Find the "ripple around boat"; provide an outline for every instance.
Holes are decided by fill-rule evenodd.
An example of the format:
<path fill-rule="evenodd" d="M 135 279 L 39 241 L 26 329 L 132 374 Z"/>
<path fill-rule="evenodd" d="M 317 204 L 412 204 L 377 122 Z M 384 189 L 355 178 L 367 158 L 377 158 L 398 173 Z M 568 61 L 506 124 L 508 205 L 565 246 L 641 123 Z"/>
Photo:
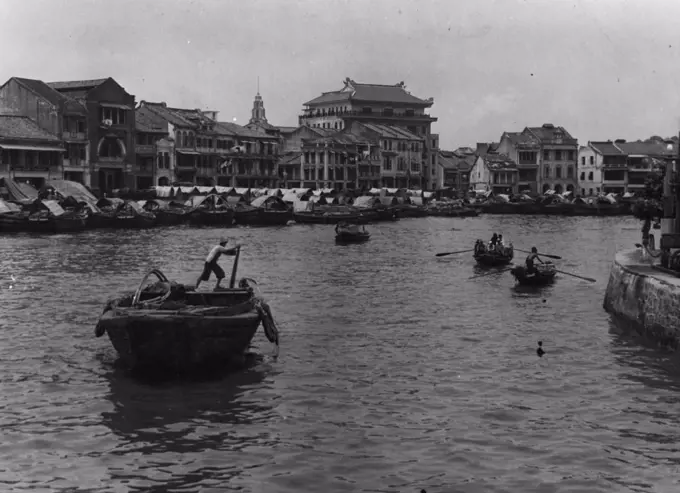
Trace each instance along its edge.
<path fill-rule="evenodd" d="M 96 336 L 108 335 L 123 364 L 135 372 L 150 373 L 169 371 L 179 374 L 209 371 L 213 369 L 240 365 L 258 327 L 262 323 L 269 341 L 278 343 L 278 333 L 267 305 L 259 298 L 254 295 L 252 280 L 242 279 L 238 288 L 232 287 L 209 292 L 197 292 L 193 287 L 170 282 L 160 271 L 154 269 L 146 275 L 135 293 L 122 296 L 108 302 L 95 329 Z M 158 278 L 158 282 L 145 287 L 145 283 L 152 274 Z"/>
<path fill-rule="evenodd" d="M 536 272 L 533 274 L 528 274 L 526 266 L 516 266 L 510 271 L 518 284 L 530 286 L 540 286 L 549 284 L 553 282 L 557 272 L 555 266 L 549 261 L 544 262 L 546 263 L 536 265 Z"/>
<path fill-rule="evenodd" d="M 474 249 L 473 257 L 478 264 L 486 266 L 502 266 L 509 265 L 512 261 L 514 257 L 514 248 L 512 244 L 505 246 L 500 246 L 498 250 L 490 250 L 482 240 L 477 240 Z"/>

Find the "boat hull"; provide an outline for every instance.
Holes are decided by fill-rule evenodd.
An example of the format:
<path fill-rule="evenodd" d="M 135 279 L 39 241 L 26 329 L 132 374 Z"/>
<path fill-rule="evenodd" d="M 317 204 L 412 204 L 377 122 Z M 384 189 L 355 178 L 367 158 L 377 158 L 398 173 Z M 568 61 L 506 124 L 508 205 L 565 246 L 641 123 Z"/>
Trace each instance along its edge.
<path fill-rule="evenodd" d="M 512 255 L 508 256 L 504 255 L 493 254 L 487 253 L 483 253 L 479 254 L 475 254 L 474 257 L 475 261 L 480 265 L 492 267 L 499 266 L 505 266 L 510 264 L 513 260 L 514 256 Z"/>
<path fill-rule="evenodd" d="M 554 281 L 557 272 L 554 268 L 538 271 L 534 274 L 527 274 L 527 269 L 523 266 L 517 266 L 510 271 L 518 284 L 528 286 L 542 286 L 550 284 Z"/>
<path fill-rule="evenodd" d="M 155 226 L 155 217 L 151 217 L 139 215 L 116 215 L 113 219 L 112 226 L 121 229 L 145 229 Z"/>
<path fill-rule="evenodd" d="M 28 230 L 28 217 L 25 213 L 19 212 L 10 212 L 8 213 L 0 214 L 0 232 L 23 232 Z"/>
<path fill-rule="evenodd" d="M 192 225 L 203 226 L 232 226 L 235 222 L 235 214 L 233 210 L 222 210 L 218 211 L 202 210 L 194 210 L 189 215 L 189 221 Z"/>
<path fill-rule="evenodd" d="M 367 242 L 370 238 L 370 233 L 367 232 L 365 233 L 360 232 L 358 233 L 345 232 L 341 231 L 336 234 L 335 240 L 339 243 L 360 243 Z"/>
<path fill-rule="evenodd" d="M 183 211 L 179 212 L 161 211 L 156 212 L 157 223 L 158 225 L 167 226 L 179 225 L 185 222 L 187 218 L 187 214 Z"/>
<path fill-rule="evenodd" d="M 145 313 L 137 316 L 116 316 L 113 311 L 107 312 L 100 318 L 99 328 L 106 331 L 112 344 L 119 356 L 119 361 L 129 369 L 136 372 L 152 373 L 159 372 L 190 373 L 208 371 L 214 369 L 240 365 L 260 323 L 260 317 L 255 309 L 243 313 L 226 317 L 220 316 L 180 316 L 158 315 Z"/>
<path fill-rule="evenodd" d="M 293 219 L 298 223 L 317 224 L 336 224 L 342 221 L 352 221 L 350 222 L 361 221 L 364 219 L 362 215 L 358 213 L 347 214 L 327 213 L 314 213 L 302 212 L 298 213 L 296 211 L 293 215 Z"/>
<path fill-rule="evenodd" d="M 255 226 L 275 226 L 286 225 L 289 221 L 293 220 L 293 215 L 292 211 L 285 211 L 261 209 L 254 209 L 256 210 L 244 212 L 242 214 L 236 213 L 236 224 Z"/>

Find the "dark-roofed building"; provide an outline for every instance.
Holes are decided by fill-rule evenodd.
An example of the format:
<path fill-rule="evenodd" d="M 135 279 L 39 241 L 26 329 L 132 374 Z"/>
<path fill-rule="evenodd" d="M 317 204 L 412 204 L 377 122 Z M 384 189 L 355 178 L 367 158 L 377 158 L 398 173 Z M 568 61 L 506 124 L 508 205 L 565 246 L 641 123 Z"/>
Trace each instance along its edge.
<path fill-rule="evenodd" d="M 496 194 L 507 194 L 509 195 L 518 193 L 518 168 L 516 162 L 506 155 L 493 152 L 487 152 L 486 154 L 478 155 L 470 173 L 470 186 L 472 190 L 479 191 L 490 191 Z"/>
<path fill-rule="evenodd" d="M 278 183 L 278 174 L 277 167 L 279 142 L 277 137 L 261 133 L 231 122 L 217 122 L 217 112 L 167 107 L 166 103 L 154 103 L 142 101 L 138 111 L 143 111 L 156 121 L 165 123 L 168 127 L 168 136 L 174 140 L 176 177 L 174 181 L 209 186 L 218 185 L 244 187 L 276 187 Z"/>
<path fill-rule="evenodd" d="M 148 189 L 154 186 L 167 186 L 172 184 L 175 180 L 174 140 L 169 137 L 168 124 L 164 121 L 154 117 L 148 109 L 139 106 L 135 112 L 136 133 L 135 138 L 135 152 L 137 165 L 136 184 L 137 189 Z"/>
<path fill-rule="evenodd" d="M 535 138 L 539 143 L 539 161 L 538 186 L 541 193 L 552 189 L 557 193 L 562 193 L 568 191 L 575 191 L 577 187 L 578 152 L 579 148 L 577 139 L 573 137 L 562 127 L 556 126 L 551 123 L 547 123 L 539 127 L 526 127 L 521 134 Z"/>
<path fill-rule="evenodd" d="M 62 170 L 64 174 L 63 178 L 89 185 L 91 184 L 90 179 L 89 152 L 87 134 L 87 108 L 78 101 L 59 92 L 40 80 L 17 77 L 12 77 L 0 87 L 0 113 L 24 116 L 34 121 L 40 128 L 64 141 L 64 149 Z"/>
<path fill-rule="evenodd" d="M 351 122 L 371 123 L 403 128 L 424 140 L 420 171 L 424 187 L 431 188 L 436 177 L 437 147 L 432 148 L 431 133 L 431 125 L 438 120 L 425 112 L 433 105 L 433 98 L 421 99 L 408 92 L 404 82 L 392 85 L 359 83 L 346 77 L 343 89 L 323 93 L 318 97 L 304 103 L 305 108 L 299 118 L 300 123 L 324 129 L 342 130 L 350 126 Z"/>
<path fill-rule="evenodd" d="M 512 160 L 517 163 L 518 171 L 518 188 L 520 192 L 531 192 L 536 193 L 540 191 L 539 182 L 539 168 L 541 149 L 539 139 L 531 133 L 513 132 L 503 132 L 497 148 L 498 153 L 507 155 Z"/>
<path fill-rule="evenodd" d="M 618 148 L 626 154 L 627 171 L 625 192 L 640 192 L 644 189 L 646 180 L 649 174 L 664 164 L 669 166 L 677 157 L 678 153 L 677 142 L 670 140 L 663 141 L 655 140 L 627 142 L 624 139 L 615 141 Z M 604 174 L 609 174 L 606 169 Z"/>
<path fill-rule="evenodd" d="M 610 141 L 589 141 L 588 146 L 593 152 L 595 159 L 595 167 L 599 172 L 598 174 L 601 179 L 601 189 L 603 193 L 625 193 L 627 181 L 627 154 L 621 149 L 617 143 Z M 592 187 L 581 186 L 583 189 Z M 597 185 L 595 193 L 599 192 Z M 579 156 L 584 157 L 585 153 Z M 583 180 L 587 184 L 588 180 Z"/>
<path fill-rule="evenodd" d="M 0 115 L 0 177 L 11 179 L 20 182 L 28 182 L 38 189 L 51 179 L 63 179 L 62 163 L 64 148 L 61 139 L 57 136 L 43 129 L 34 121 L 27 116 L 13 115 Z"/>
<path fill-rule="evenodd" d="M 441 171 L 441 179 L 438 188 L 453 188 L 462 193 L 466 192 L 470 186 L 470 173 L 476 161 L 477 157 L 476 151 L 468 147 L 461 147 L 453 151 L 439 150 L 438 155 L 438 164 Z"/>
<path fill-rule="evenodd" d="M 100 79 L 54 82 L 46 83 L 53 89 L 66 96 L 79 102 L 86 107 L 88 115 L 86 132 L 88 141 L 91 172 L 91 188 L 106 192 L 122 188 L 136 189 L 136 175 L 139 171 L 136 160 L 135 147 L 135 96 L 130 94 L 111 77 Z"/>
<path fill-rule="evenodd" d="M 405 188 L 421 187 L 422 179 L 421 170 L 424 139 L 401 127 L 368 122 L 353 121 L 344 129 L 329 136 L 310 139 L 303 139 L 301 173 L 304 187 L 344 189 L 369 189 L 374 187 Z"/>

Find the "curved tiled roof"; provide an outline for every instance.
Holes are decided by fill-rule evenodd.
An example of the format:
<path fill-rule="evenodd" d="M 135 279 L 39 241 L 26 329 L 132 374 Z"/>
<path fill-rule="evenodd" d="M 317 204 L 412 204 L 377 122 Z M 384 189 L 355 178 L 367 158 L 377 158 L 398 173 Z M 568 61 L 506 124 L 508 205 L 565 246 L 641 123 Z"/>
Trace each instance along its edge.
<path fill-rule="evenodd" d="M 424 100 L 412 95 L 407 91 L 402 83 L 390 85 L 358 83 L 349 79 L 345 81 L 346 86 L 342 90 L 322 93 L 322 95 L 303 104 L 306 105 L 316 105 L 333 102 L 351 101 L 362 102 L 396 103 L 401 104 L 412 104 L 416 106 L 430 106 L 432 101 Z"/>

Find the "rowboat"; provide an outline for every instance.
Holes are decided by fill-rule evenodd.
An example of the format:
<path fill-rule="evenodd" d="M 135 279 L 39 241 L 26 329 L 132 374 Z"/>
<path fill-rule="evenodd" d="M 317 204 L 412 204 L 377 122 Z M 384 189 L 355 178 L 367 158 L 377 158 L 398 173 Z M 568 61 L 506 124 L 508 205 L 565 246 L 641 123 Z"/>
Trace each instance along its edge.
<path fill-rule="evenodd" d="M 510 271 L 518 284 L 532 286 L 541 286 L 549 284 L 554 281 L 557 271 L 553 263 L 547 260 L 545 263 L 536 265 L 536 273 L 528 274 L 526 266 L 517 266 L 511 269 Z"/>
<path fill-rule="evenodd" d="M 161 271 L 155 268 L 146 274 L 135 292 L 122 295 L 107 303 L 95 329 L 95 336 L 100 337 L 107 334 L 123 365 L 136 373 L 160 373 L 178 375 L 241 366 L 245 360 L 245 354 L 260 324 L 264 327 L 265 334 L 269 341 L 278 345 L 278 331 L 269 307 L 263 299 L 255 294 L 256 282 L 245 277 L 235 286 L 236 267 L 239 253 L 237 253 L 229 287 L 211 291 L 196 291 L 193 286 L 170 282 Z M 146 283 L 153 274 L 159 281 L 150 285 Z"/>
<path fill-rule="evenodd" d="M 488 266 L 502 266 L 509 265 L 512 261 L 514 257 L 514 249 L 511 243 L 509 246 L 498 245 L 492 249 L 488 248 L 486 244 L 481 240 L 478 239 L 475 244 L 473 256 L 476 262 L 481 265 Z"/>
<path fill-rule="evenodd" d="M 361 230 L 358 225 L 343 221 L 335 225 L 335 229 L 336 235 L 335 240 L 339 243 L 362 243 L 368 241 L 370 238 L 370 233 L 366 231 L 365 226 L 361 225 Z"/>

